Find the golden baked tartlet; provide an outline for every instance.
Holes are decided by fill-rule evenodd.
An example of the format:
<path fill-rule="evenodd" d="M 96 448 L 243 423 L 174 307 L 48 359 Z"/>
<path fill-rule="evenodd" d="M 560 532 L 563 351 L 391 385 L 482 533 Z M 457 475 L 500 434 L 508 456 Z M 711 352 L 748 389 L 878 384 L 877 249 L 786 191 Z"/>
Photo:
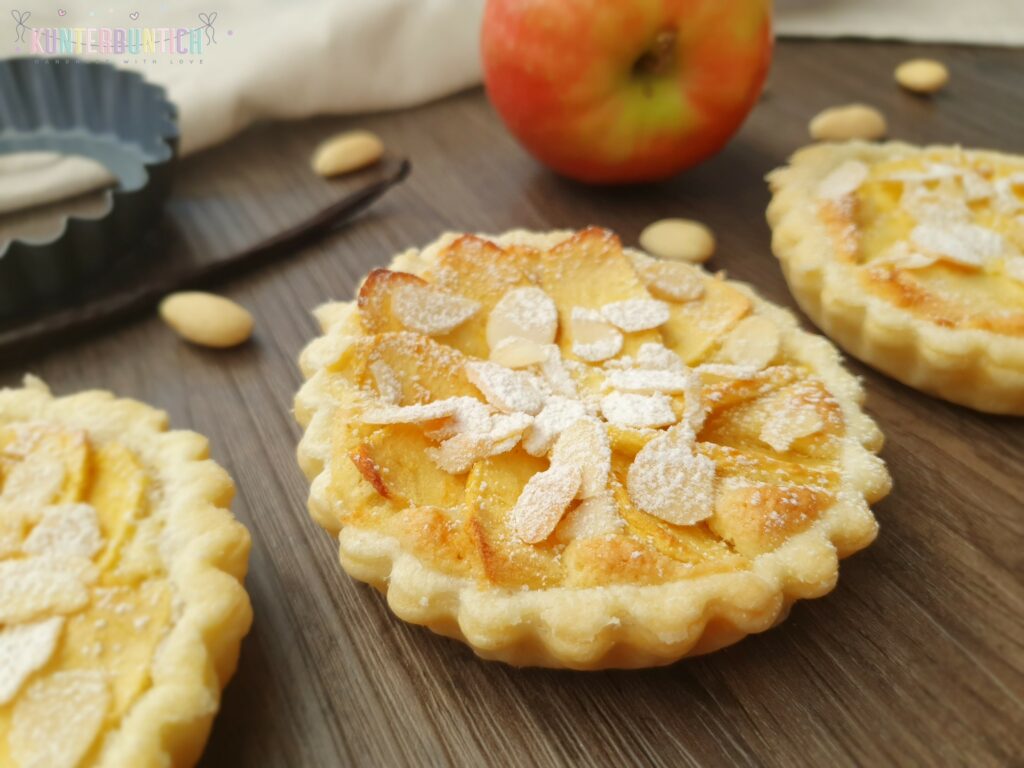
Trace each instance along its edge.
<path fill-rule="evenodd" d="M 0 765 L 15 768 L 74 768 L 78 766 L 192 766 L 203 749 L 222 689 L 235 669 L 241 639 L 251 624 L 251 608 L 243 586 L 250 541 L 247 531 L 226 511 L 234 490 L 227 473 L 207 458 L 207 440 L 192 432 L 167 431 L 166 415 L 143 404 L 94 390 L 56 399 L 39 380 L 28 378 L 23 389 L 0 389 Z"/>
<path fill-rule="evenodd" d="M 878 145 L 855 142 L 817 145 L 797 152 L 788 165 L 768 176 L 774 196 L 767 213 L 773 229 L 773 246 L 794 296 L 809 317 L 844 349 L 893 378 L 927 393 L 986 412 L 1024 415 L 1024 157 L 944 146 L 918 147 L 896 142 Z"/>
<path fill-rule="evenodd" d="M 465 641 L 481 656 L 517 664 L 589 669 L 657 665 L 724 646 L 781 621 L 794 599 L 824 595 L 836 584 L 839 558 L 870 544 L 878 528 L 868 505 L 888 492 L 889 476 L 875 453 L 883 437 L 859 406 L 864 394 L 828 341 L 799 330 L 792 315 L 759 299 L 749 288 L 683 263 L 663 262 L 624 248 L 610 231 L 592 229 L 544 234 L 516 231 L 497 237 L 449 234 L 422 250 L 409 250 L 365 278 L 356 302 L 327 304 L 316 312 L 325 334 L 306 348 L 300 361 L 307 380 L 296 398 L 297 417 L 306 428 L 298 460 L 311 481 L 310 513 L 339 539 L 341 563 L 348 573 L 381 589 L 400 618 Z"/>

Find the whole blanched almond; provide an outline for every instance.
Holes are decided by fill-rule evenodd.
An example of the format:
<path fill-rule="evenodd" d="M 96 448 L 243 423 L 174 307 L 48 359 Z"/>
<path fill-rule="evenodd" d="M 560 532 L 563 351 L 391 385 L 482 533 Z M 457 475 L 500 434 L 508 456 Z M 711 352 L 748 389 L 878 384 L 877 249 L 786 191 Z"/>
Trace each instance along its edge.
<path fill-rule="evenodd" d="M 809 122 L 809 132 L 812 139 L 820 141 L 872 140 L 883 138 L 887 132 L 887 121 L 883 114 L 875 108 L 864 104 L 851 104 L 824 109 Z"/>
<path fill-rule="evenodd" d="M 928 94 L 935 93 L 946 85 L 949 79 L 949 70 L 940 62 L 929 59 L 913 59 L 904 62 L 895 69 L 894 76 L 897 82 L 906 89 L 916 93 Z"/>
<path fill-rule="evenodd" d="M 179 292 L 167 296 L 159 305 L 159 315 L 179 335 L 188 341 L 203 346 L 217 348 L 233 347 L 246 341 L 251 335 L 253 327 L 253 316 L 243 307 L 225 297 L 203 292 Z"/>
<path fill-rule="evenodd" d="M 368 131 L 359 130 L 338 134 L 322 143 L 315 152 L 312 159 L 312 168 L 318 174 L 325 177 L 331 177 L 355 171 L 377 162 L 383 154 L 384 146 L 379 137 Z"/>
<path fill-rule="evenodd" d="M 645 251 L 660 258 L 678 260 L 694 263 L 702 263 L 708 260 L 714 252 L 716 244 L 714 235 L 706 226 L 699 222 L 680 218 L 669 218 L 653 222 L 644 228 L 639 237 L 639 243 Z"/>

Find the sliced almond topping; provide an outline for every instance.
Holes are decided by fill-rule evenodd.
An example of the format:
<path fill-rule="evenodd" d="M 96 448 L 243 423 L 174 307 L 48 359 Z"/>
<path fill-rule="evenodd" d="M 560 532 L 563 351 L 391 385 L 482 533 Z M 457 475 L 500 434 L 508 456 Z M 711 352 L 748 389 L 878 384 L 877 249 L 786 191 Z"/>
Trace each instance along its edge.
<path fill-rule="evenodd" d="M 581 473 L 579 468 L 570 464 L 557 464 L 544 471 L 534 474 L 526 484 L 510 514 L 509 523 L 511 530 L 525 543 L 538 543 L 548 538 L 560 521 L 569 505 L 576 496 L 581 484 Z"/>
<path fill-rule="evenodd" d="M 753 315 L 745 318 L 737 324 L 725 339 L 721 349 L 721 355 L 725 361 L 736 365 L 747 366 L 760 370 L 767 366 L 778 354 L 781 340 L 779 331 L 776 325 L 764 317 Z"/>
<path fill-rule="evenodd" d="M 370 363 L 369 368 L 375 384 L 379 398 L 385 402 L 397 405 L 401 402 L 403 393 L 401 382 L 393 369 L 384 360 L 376 360 Z"/>
<path fill-rule="evenodd" d="M 703 279 L 695 268 L 678 262 L 652 259 L 641 263 L 637 266 L 637 273 L 650 293 L 657 298 L 677 302 L 685 302 L 699 299 L 704 293 Z"/>
<path fill-rule="evenodd" d="M 612 370 L 606 377 L 606 384 L 617 391 L 647 394 L 658 392 L 673 393 L 686 392 L 690 376 L 682 371 L 643 369 Z"/>
<path fill-rule="evenodd" d="M 96 738 L 105 719 L 111 698 L 109 687 L 103 673 L 94 671 L 70 670 L 55 672 L 31 684 L 18 699 L 14 707 L 9 738 L 10 753 L 16 764 L 25 768 L 76 768 Z"/>
<path fill-rule="evenodd" d="M 855 192 L 867 178 L 869 174 L 868 166 L 858 160 L 848 160 L 838 166 L 822 179 L 817 188 L 817 195 L 820 199 L 831 200 L 839 200 Z"/>
<path fill-rule="evenodd" d="M 56 617 L 33 623 L 12 625 L 0 630 L 0 707 L 11 701 L 29 676 L 48 662 L 54 651 L 64 622 L 63 618 Z"/>
<path fill-rule="evenodd" d="M 556 336 L 558 325 L 558 316 L 555 302 L 541 289 L 534 286 L 527 286 L 512 289 L 504 294 L 491 311 L 487 323 L 486 334 L 489 347 L 494 350 L 502 340 L 511 337 L 526 339 L 544 345 L 552 343 Z"/>
<path fill-rule="evenodd" d="M 674 352 L 661 344 L 651 343 L 643 343 L 637 353 L 635 361 L 637 367 L 645 369 L 676 371 L 681 371 L 685 369 L 682 359 Z"/>
<path fill-rule="evenodd" d="M 1007 259 L 1004 264 L 1004 272 L 1010 278 L 1019 282 L 1024 283 L 1024 257 L 1017 256 Z"/>
<path fill-rule="evenodd" d="M 492 362 L 470 361 L 464 367 L 467 377 L 473 385 L 477 387 L 492 406 L 507 413 L 522 412 L 532 415 L 538 413 L 543 405 L 543 396 L 531 382 L 531 377 L 526 373 L 512 370 Z"/>
<path fill-rule="evenodd" d="M 491 427 L 485 432 L 466 431 L 458 433 L 446 440 L 439 447 L 428 449 L 428 456 L 443 470 L 451 474 L 461 474 L 469 470 L 475 462 L 487 457 L 501 454 L 511 450 L 519 441 L 525 429 L 534 421 L 529 415 L 522 413 L 512 414 L 498 414 L 491 418 Z"/>
<path fill-rule="evenodd" d="M 972 171 L 966 171 L 961 178 L 964 194 L 967 200 L 970 202 L 987 199 L 991 197 L 995 194 L 995 188 L 993 184 L 979 174 Z"/>
<path fill-rule="evenodd" d="M 920 224 L 911 231 L 910 239 L 915 245 L 926 253 L 930 253 L 963 266 L 976 268 L 984 266 L 986 262 L 1002 255 L 1004 247 L 1004 239 L 999 233 L 987 228 L 971 224 L 956 222 L 943 226 L 927 223 Z"/>
<path fill-rule="evenodd" d="M 522 368 L 537 364 L 543 363 L 547 357 L 546 346 L 525 338 L 510 336 L 503 339 L 495 346 L 490 349 L 490 361 L 506 367 L 514 369 Z"/>
<path fill-rule="evenodd" d="M 561 433 L 554 445 L 550 458 L 552 464 L 572 464 L 580 469 L 582 477 L 579 493 L 580 498 L 588 498 L 596 496 L 606 491 L 608 479 L 611 469 L 611 450 L 607 431 L 603 424 L 594 418 L 585 418 L 577 421 Z"/>
<path fill-rule="evenodd" d="M 757 374 L 759 370 L 751 366 L 747 366 L 717 363 L 706 363 L 698 366 L 695 370 L 698 374 L 727 379 L 748 380 L 754 378 Z"/>
<path fill-rule="evenodd" d="M 566 397 L 577 397 L 577 387 L 562 358 L 560 348 L 556 345 L 552 344 L 544 346 L 545 358 L 540 366 L 540 374 L 552 393 L 558 395 Z"/>
<path fill-rule="evenodd" d="M 474 398 L 466 397 L 452 397 L 428 403 L 406 406 L 384 405 L 375 405 L 365 408 L 362 414 L 362 422 L 368 424 L 405 424 L 420 423 L 454 416 L 460 410 L 486 408 L 482 403 Z"/>
<path fill-rule="evenodd" d="M 0 500 L 5 503 L 32 508 L 40 508 L 52 502 L 64 485 L 66 470 L 63 462 L 42 452 L 34 452 L 29 454 L 12 468 L 5 479 Z"/>
<path fill-rule="evenodd" d="M 88 592 L 83 581 L 88 574 L 89 562 L 78 558 L 38 556 L 0 562 L 0 624 L 17 623 L 30 620 L 45 614 L 65 614 L 83 607 L 88 601 Z"/>
<path fill-rule="evenodd" d="M 406 328 L 427 335 L 445 334 L 453 330 L 477 313 L 481 307 L 478 302 L 459 296 L 440 291 L 432 287 L 415 284 L 399 284 L 394 287 L 391 301 L 394 314 Z"/>
<path fill-rule="evenodd" d="M 573 354 L 580 358 L 589 362 L 599 362 L 615 356 L 620 352 L 623 344 L 623 337 L 620 331 L 604 319 L 600 311 L 574 306 L 570 320 Z"/>
<path fill-rule="evenodd" d="M 567 428 L 587 415 L 586 408 L 582 402 L 559 395 L 553 395 L 547 399 L 543 408 L 526 431 L 523 440 L 523 446 L 527 453 L 534 456 L 545 456 L 557 437 Z"/>
<path fill-rule="evenodd" d="M 659 435 L 647 443 L 638 453 L 627 474 L 627 489 L 631 500 L 639 509 L 667 522 L 678 525 L 692 525 L 711 516 L 713 509 L 715 465 L 709 458 L 693 452 L 693 434 L 689 427 L 672 429 Z"/>
<path fill-rule="evenodd" d="M 637 332 L 655 328 L 667 322 L 670 316 L 669 307 L 665 302 L 649 299 L 631 299 L 607 304 L 601 307 L 601 315 L 609 322 L 621 330 L 627 332 Z"/>
<path fill-rule="evenodd" d="M 559 538 L 568 541 L 604 536 L 615 533 L 624 527 L 625 522 L 618 512 L 612 492 L 606 489 L 601 494 L 585 499 L 565 516 L 558 533 Z"/>
<path fill-rule="evenodd" d="M 85 504 L 63 504 L 45 507 L 41 520 L 34 528 L 25 541 L 22 549 L 27 553 L 36 554 L 71 555 L 89 559 L 103 547 L 103 541 L 96 512 L 92 506 Z"/>
<path fill-rule="evenodd" d="M 786 407 L 774 409 L 764 423 L 759 436 L 762 441 L 777 451 L 784 452 L 790 448 L 793 442 L 801 438 L 817 433 L 825 427 L 824 422 L 820 415 L 813 407 L 806 405 L 802 407 L 797 403 L 787 403 Z"/>
<path fill-rule="evenodd" d="M 614 392 L 603 397 L 600 405 L 602 414 L 608 422 L 620 427 L 647 428 L 655 428 L 674 424 L 677 420 L 671 401 L 667 396 L 661 393 L 649 396 Z"/>
<path fill-rule="evenodd" d="M 905 241 L 899 241 L 885 251 L 879 258 L 880 263 L 888 264 L 900 269 L 922 269 L 932 265 L 937 261 L 936 257 L 911 250 Z"/>

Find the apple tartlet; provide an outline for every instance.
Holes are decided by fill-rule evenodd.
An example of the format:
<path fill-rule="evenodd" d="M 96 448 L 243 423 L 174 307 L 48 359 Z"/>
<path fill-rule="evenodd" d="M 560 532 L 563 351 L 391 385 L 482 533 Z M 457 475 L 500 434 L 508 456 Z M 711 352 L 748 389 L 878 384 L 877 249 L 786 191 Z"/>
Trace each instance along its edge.
<path fill-rule="evenodd" d="M 1024 416 L 1024 157 L 944 146 L 920 148 L 901 143 L 871 144 L 857 143 L 815 145 L 797 152 L 788 165 L 768 176 L 774 195 L 767 214 L 774 231 L 773 245 L 793 295 L 810 318 L 845 350 L 884 373 L 923 392 L 986 412 Z"/>
<path fill-rule="evenodd" d="M 792 315 L 760 299 L 749 288 L 683 263 L 659 261 L 622 247 L 617 237 L 602 229 L 542 234 L 518 231 L 496 237 L 449 234 L 422 250 L 409 250 L 365 278 L 355 302 L 327 304 L 316 312 L 325 334 L 307 347 L 300 361 L 307 380 L 296 398 L 297 417 L 307 429 L 297 452 L 311 483 L 309 509 L 316 520 L 339 539 L 341 564 L 349 574 L 386 592 L 390 607 L 403 619 L 467 642 L 480 656 L 516 664 L 586 669 L 659 665 L 722 647 L 780 622 L 795 599 L 825 595 L 836 583 L 839 559 L 870 544 L 878 528 L 868 505 L 888 492 L 889 476 L 876 455 L 883 436 L 860 408 L 863 392 L 828 341 L 799 330 Z"/>
<path fill-rule="evenodd" d="M 223 689 L 235 668 L 241 639 L 252 621 L 249 601 L 241 583 L 247 567 L 249 535 L 226 509 L 234 490 L 226 473 L 207 458 L 207 440 L 192 432 L 167 432 L 166 415 L 145 405 L 94 390 L 56 399 L 39 380 L 28 378 L 23 389 L 0 389 L 0 765 L 16 768 L 74 768 L 78 766 L 191 766 L 199 758 Z"/>

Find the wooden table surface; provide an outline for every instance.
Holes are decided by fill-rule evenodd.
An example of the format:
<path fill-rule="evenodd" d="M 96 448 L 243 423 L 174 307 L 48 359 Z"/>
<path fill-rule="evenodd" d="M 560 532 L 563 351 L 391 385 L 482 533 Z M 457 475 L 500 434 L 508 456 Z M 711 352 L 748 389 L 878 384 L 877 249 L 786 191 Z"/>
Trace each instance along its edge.
<path fill-rule="evenodd" d="M 42 375 L 59 394 L 98 386 L 166 408 L 175 426 L 203 431 L 239 486 L 234 511 L 254 535 L 248 578 L 256 616 L 202 766 L 473 765 L 1024 765 L 1024 420 L 980 415 L 918 394 L 852 361 L 869 390 L 868 408 L 883 428 L 895 491 L 875 509 L 882 528 L 876 544 L 844 563 L 838 588 L 826 598 L 797 605 L 783 626 L 707 657 L 649 671 L 592 673 L 522 670 L 477 660 L 464 646 L 393 618 L 381 596 L 340 571 L 333 541 L 307 518 L 307 485 L 293 458 L 299 431 L 291 416 L 292 397 L 301 380 L 294 359 L 316 330 L 308 311 L 325 299 L 350 297 L 359 277 L 408 245 L 426 243 L 444 229 L 487 231 L 605 224 L 633 244 L 644 223 L 681 214 L 707 222 L 719 235 L 719 251 L 710 265 L 755 284 L 768 299 L 794 308 L 769 245 L 764 175 L 805 141 L 807 119 L 825 106 L 862 99 L 887 112 L 893 137 L 1024 151 L 1024 51 L 855 43 L 781 42 L 768 90 L 741 133 L 720 156 L 671 182 L 634 189 L 590 189 L 558 179 L 535 164 L 507 136 L 479 90 L 403 113 L 262 127 L 183 163 L 171 212 L 198 244 L 227 250 L 285 226 L 337 195 L 340 187 L 311 176 L 305 160 L 317 140 L 352 125 L 370 127 L 414 163 L 412 178 L 347 228 L 290 258 L 219 287 L 254 311 L 258 328 L 252 343 L 231 352 L 212 352 L 182 344 L 151 314 L 80 341 L 45 350 L 0 373 L 0 384 L 15 384 L 26 370 Z M 890 77 L 895 63 L 921 52 L 940 57 L 953 69 L 952 85 L 934 100 L 900 92 Z"/>

